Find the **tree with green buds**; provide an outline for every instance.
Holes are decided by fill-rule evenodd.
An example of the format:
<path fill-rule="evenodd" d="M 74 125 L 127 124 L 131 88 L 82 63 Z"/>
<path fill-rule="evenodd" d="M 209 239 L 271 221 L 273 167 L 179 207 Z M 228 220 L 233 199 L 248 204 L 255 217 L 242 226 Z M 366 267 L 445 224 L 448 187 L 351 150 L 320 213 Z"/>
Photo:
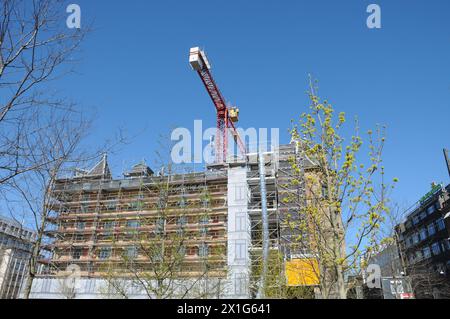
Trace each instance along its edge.
<path fill-rule="evenodd" d="M 285 221 L 297 233 L 306 235 L 298 236 L 297 245 L 306 245 L 305 249 L 312 252 L 315 261 L 319 264 L 318 275 L 320 282 L 319 288 L 322 298 L 336 297 L 342 299 L 346 298 L 349 286 L 346 282 L 347 275 L 358 270 L 363 251 L 375 244 L 383 221 L 389 213 L 388 202 L 388 194 L 398 180 L 394 179 L 392 183 L 387 183 L 382 158 L 383 149 L 385 144 L 385 127 L 378 125 L 375 130 L 367 132 L 367 145 L 364 145 L 357 118 L 355 121 L 354 134 L 347 139 L 343 132 L 347 119 L 345 113 L 336 113 L 332 105 L 317 95 L 317 82 L 310 81 L 309 94 L 310 105 L 309 112 L 303 113 L 298 122 L 294 122 L 290 131 L 292 139 L 300 150 L 303 158 L 307 158 L 314 163 L 313 167 L 304 168 L 301 160 L 293 159 L 291 164 L 296 176 L 289 182 L 293 185 L 305 184 L 305 191 L 302 199 L 297 196 L 287 197 L 286 201 L 294 202 L 300 201 L 297 206 L 301 207 L 290 220 Z"/>

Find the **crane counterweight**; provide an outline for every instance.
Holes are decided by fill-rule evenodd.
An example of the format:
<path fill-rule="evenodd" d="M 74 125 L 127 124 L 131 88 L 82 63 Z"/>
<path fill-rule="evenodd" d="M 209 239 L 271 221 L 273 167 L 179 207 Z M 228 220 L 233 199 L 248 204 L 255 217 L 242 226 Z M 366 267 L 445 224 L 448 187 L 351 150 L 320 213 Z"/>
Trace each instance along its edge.
<path fill-rule="evenodd" d="M 190 54 L 189 61 L 191 66 L 195 71 L 199 71 L 205 68 L 209 70 L 211 69 L 211 66 L 207 58 L 205 53 L 198 47 L 195 47 L 190 49 Z"/>

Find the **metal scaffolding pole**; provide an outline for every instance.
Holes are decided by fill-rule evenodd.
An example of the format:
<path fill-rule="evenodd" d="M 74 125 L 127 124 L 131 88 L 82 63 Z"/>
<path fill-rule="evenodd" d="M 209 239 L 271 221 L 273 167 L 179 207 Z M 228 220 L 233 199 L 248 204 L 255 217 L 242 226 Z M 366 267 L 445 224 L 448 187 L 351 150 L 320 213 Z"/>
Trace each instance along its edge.
<path fill-rule="evenodd" d="M 266 182 L 265 180 L 266 176 L 264 155 L 261 151 L 259 154 L 259 170 L 260 180 L 261 196 L 262 218 L 263 245 L 262 258 L 262 268 L 259 286 L 258 297 L 260 299 L 265 299 L 265 291 L 266 281 L 268 266 L 269 244 L 269 227 L 268 222 L 267 199 Z"/>
<path fill-rule="evenodd" d="M 450 165 L 449 150 L 445 149 L 444 150 L 444 155 L 446 163 L 448 170 L 448 171 L 450 177 Z"/>

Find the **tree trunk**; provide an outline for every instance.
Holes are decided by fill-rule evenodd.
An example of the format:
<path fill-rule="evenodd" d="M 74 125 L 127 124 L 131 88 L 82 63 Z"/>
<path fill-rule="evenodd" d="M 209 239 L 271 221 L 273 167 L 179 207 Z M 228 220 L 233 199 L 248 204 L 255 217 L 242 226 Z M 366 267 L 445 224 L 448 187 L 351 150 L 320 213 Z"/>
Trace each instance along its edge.
<path fill-rule="evenodd" d="M 32 286 L 35 275 L 30 269 L 28 276 L 27 275 L 26 280 L 23 296 L 24 299 L 29 299 L 29 298 L 31 291 Z"/>
<path fill-rule="evenodd" d="M 37 263 L 40 253 L 43 235 L 45 230 L 47 213 L 46 208 L 44 208 L 45 213 L 42 215 L 40 227 L 38 230 L 38 236 L 36 241 L 34 245 L 32 253 L 30 257 L 30 263 L 29 276 L 27 276 L 24 291 L 24 299 L 29 299 L 31 292 L 33 282 L 37 272 Z M 46 207 L 46 203 L 42 206 Z M 48 193 L 48 187 L 47 189 L 47 195 Z"/>
<path fill-rule="evenodd" d="M 39 255 L 40 248 L 42 237 L 42 232 L 39 232 L 38 239 L 35 244 L 33 250 L 32 254 L 30 257 L 29 270 L 25 285 L 23 296 L 24 299 L 29 299 L 31 292 L 33 282 L 36 275 L 37 269 L 37 259 Z"/>
<path fill-rule="evenodd" d="M 336 288 L 339 299 L 347 299 L 346 289 L 345 280 L 342 267 L 343 266 L 339 265 L 337 267 L 337 275 Z"/>

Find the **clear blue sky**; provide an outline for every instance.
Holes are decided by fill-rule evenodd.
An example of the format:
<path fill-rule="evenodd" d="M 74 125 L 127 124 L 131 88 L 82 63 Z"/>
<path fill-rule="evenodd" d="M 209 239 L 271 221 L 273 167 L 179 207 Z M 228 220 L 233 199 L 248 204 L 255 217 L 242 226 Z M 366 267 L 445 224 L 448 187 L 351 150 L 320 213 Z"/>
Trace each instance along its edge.
<path fill-rule="evenodd" d="M 278 1 L 248 0 L 146 1 L 142 0 L 124 1 L 76 0 L 82 10 L 83 23 L 93 21 L 95 30 L 83 45 L 82 59 L 76 73 L 63 81 L 64 93 L 77 101 L 86 108 L 96 108 L 97 121 L 89 141 L 93 146 L 103 139 L 112 136 L 119 126 L 126 127 L 131 135 L 138 134 L 134 140 L 111 158 L 112 168 L 117 176 L 123 168 L 145 158 L 151 163 L 159 134 L 168 133 L 173 126 L 192 127 L 194 119 L 201 119 L 213 127 L 215 119 L 214 109 L 197 76 L 188 66 L 188 49 L 193 46 L 203 46 L 213 62 L 213 72 L 225 96 L 241 108 L 241 127 L 277 127 L 281 129 L 283 142 L 288 142 L 287 130 L 291 120 L 307 110 L 307 74 L 311 73 L 320 80 L 321 95 L 331 101 L 337 110 L 346 112 L 350 118 L 358 114 L 363 129 L 367 130 L 379 122 L 388 126 L 388 144 L 385 151 L 385 165 L 390 175 L 401 179 L 394 198 L 402 204 L 414 202 L 427 192 L 432 181 L 449 182 L 441 148 L 450 146 L 450 2 L 446 0 L 425 1 L 389 0 L 313 0 Z M 369 30 L 366 25 L 366 6 L 371 3 L 380 4 L 382 11 L 382 30 Z"/>

